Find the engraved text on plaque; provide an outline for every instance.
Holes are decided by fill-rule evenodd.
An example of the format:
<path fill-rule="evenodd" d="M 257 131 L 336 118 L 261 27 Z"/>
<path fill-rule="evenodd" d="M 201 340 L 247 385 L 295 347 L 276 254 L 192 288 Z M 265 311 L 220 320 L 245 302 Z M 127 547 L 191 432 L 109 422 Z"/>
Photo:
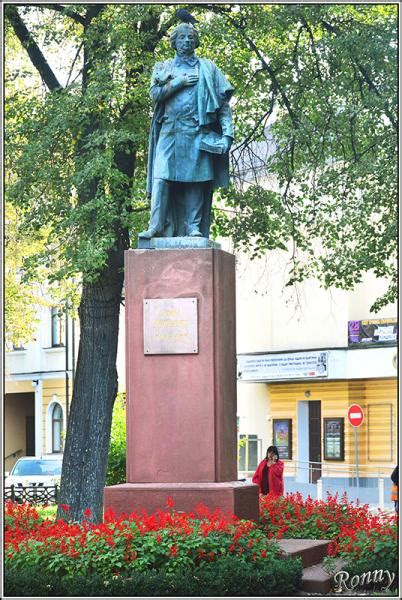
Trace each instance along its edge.
<path fill-rule="evenodd" d="M 144 354 L 177 354 L 198 353 L 198 330 L 197 307 L 197 298 L 175 298 L 171 299 L 144 299 Z"/>

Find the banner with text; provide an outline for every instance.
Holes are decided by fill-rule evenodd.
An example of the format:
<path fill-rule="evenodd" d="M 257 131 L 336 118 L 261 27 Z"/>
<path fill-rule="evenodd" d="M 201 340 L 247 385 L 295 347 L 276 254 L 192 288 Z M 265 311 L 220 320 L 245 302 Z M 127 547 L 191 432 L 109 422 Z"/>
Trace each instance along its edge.
<path fill-rule="evenodd" d="M 378 345 L 386 343 L 397 343 L 398 337 L 398 324 L 396 318 L 381 318 L 379 319 L 373 319 L 348 321 L 348 345 L 351 346 L 358 344 L 363 344 Z"/>
<path fill-rule="evenodd" d="M 247 355 L 238 355 L 238 379 L 242 381 L 272 381 L 286 379 L 296 379 L 326 377 L 328 376 L 328 352 L 314 351 L 297 353 L 275 354 Z"/>

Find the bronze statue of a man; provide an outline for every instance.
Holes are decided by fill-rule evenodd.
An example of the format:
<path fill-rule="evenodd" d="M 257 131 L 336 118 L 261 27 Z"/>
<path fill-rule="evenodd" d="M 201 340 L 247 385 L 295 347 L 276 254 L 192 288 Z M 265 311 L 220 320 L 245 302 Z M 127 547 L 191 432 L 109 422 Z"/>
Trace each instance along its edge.
<path fill-rule="evenodd" d="M 176 57 L 156 64 L 152 76 L 150 94 L 155 106 L 151 129 L 149 148 L 147 191 L 151 198 L 151 216 L 148 230 L 138 234 L 141 238 L 188 236 L 209 238 L 213 189 L 219 187 L 227 187 L 229 182 L 229 152 L 233 139 L 233 125 L 229 102 L 234 90 L 220 70 L 209 60 L 196 57 L 194 50 L 199 44 L 198 32 L 191 24 L 181 23 L 171 34 L 171 45 L 176 51 Z"/>

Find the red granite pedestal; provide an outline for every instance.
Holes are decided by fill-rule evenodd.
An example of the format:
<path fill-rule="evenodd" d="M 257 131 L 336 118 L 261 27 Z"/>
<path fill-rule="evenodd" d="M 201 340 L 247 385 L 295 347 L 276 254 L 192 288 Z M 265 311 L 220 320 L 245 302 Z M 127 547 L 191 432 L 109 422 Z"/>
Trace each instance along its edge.
<path fill-rule="evenodd" d="M 144 509 L 149 512 L 166 507 L 167 497 L 172 497 L 176 510 L 193 511 L 199 503 L 233 513 L 239 517 L 258 520 L 258 486 L 237 481 L 236 387 L 235 308 L 235 256 L 218 249 L 206 249 L 128 250 L 125 259 L 127 410 L 127 483 L 105 488 L 104 505 L 118 513 Z M 144 300 L 190 298 L 196 303 L 195 333 L 198 347 L 187 353 L 148 354 L 144 342 L 144 328 L 151 327 L 144 317 Z M 171 331 L 163 320 L 158 320 L 164 333 Z"/>

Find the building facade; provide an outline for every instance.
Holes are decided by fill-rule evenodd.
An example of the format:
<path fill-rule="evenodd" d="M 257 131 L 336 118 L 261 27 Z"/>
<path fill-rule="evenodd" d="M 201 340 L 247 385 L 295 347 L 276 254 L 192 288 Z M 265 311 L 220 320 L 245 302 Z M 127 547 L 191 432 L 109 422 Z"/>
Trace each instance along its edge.
<path fill-rule="evenodd" d="M 239 473 L 246 477 L 251 476 L 269 445 L 276 444 L 285 463 L 286 491 L 301 491 L 313 495 L 317 493 L 316 486 L 324 486 L 323 492 L 348 492 L 348 496 L 374 502 L 379 494 L 378 485 L 384 485 L 383 496 L 387 501 L 390 484 L 389 477 L 397 461 L 398 419 L 397 392 L 397 340 L 398 330 L 396 305 L 389 305 L 376 315 L 370 312 L 371 304 L 386 290 L 386 282 L 380 281 L 369 274 L 353 291 L 323 290 L 315 281 L 308 281 L 294 289 L 287 289 L 285 256 L 273 253 L 260 261 L 249 261 L 243 256 L 238 259 L 237 309 Z M 348 409 L 356 403 L 364 412 L 363 424 L 355 428 L 348 421 Z"/>
<path fill-rule="evenodd" d="M 73 365 L 75 360 L 75 324 L 55 307 L 44 307 L 38 309 L 39 323 L 34 339 L 25 345 L 18 348 L 14 347 L 7 352 L 5 358 L 5 399 L 4 408 L 5 430 L 5 469 L 9 470 L 20 456 L 52 454 L 62 452 L 69 407 L 71 400 L 74 371 Z"/>
<path fill-rule="evenodd" d="M 65 438 L 69 411 L 71 404 L 79 339 L 79 329 L 77 321 L 59 311 L 57 307 L 41 306 L 38 310 L 38 325 L 33 339 L 22 347 L 7 349 L 5 356 L 5 393 L 4 406 L 5 470 L 9 471 L 20 456 L 40 456 L 62 452 Z M 124 358 L 124 312 L 121 316 L 118 356 L 119 391 L 123 391 L 125 387 Z"/>
<path fill-rule="evenodd" d="M 238 358 L 237 423 L 239 442 L 239 476 L 250 477 L 270 444 L 276 444 L 285 463 L 286 489 L 314 494 L 318 484 L 340 493 L 346 489 L 353 497 L 353 487 L 365 487 L 366 498 L 370 499 L 369 488 L 377 486 L 379 478 L 385 481 L 385 497 L 389 484 L 389 476 L 397 461 L 397 336 L 396 305 L 388 305 L 376 316 L 369 312 L 373 302 L 386 288 L 386 282 L 379 281 L 369 274 L 352 292 L 321 289 L 316 281 L 308 281 L 295 288 L 286 288 L 286 255 L 273 252 L 259 261 L 250 261 L 243 255 L 237 257 L 237 346 Z M 51 307 L 41 307 L 39 324 L 35 338 L 23 348 L 14 348 L 6 353 L 5 402 L 5 467 L 8 471 L 20 456 L 62 452 L 72 394 L 79 333 L 77 324 Z M 124 330 L 124 309 L 120 318 L 118 357 L 119 391 L 125 391 Z M 348 409 L 354 404 L 360 405 L 365 415 L 362 425 L 356 429 L 348 423 Z"/>

